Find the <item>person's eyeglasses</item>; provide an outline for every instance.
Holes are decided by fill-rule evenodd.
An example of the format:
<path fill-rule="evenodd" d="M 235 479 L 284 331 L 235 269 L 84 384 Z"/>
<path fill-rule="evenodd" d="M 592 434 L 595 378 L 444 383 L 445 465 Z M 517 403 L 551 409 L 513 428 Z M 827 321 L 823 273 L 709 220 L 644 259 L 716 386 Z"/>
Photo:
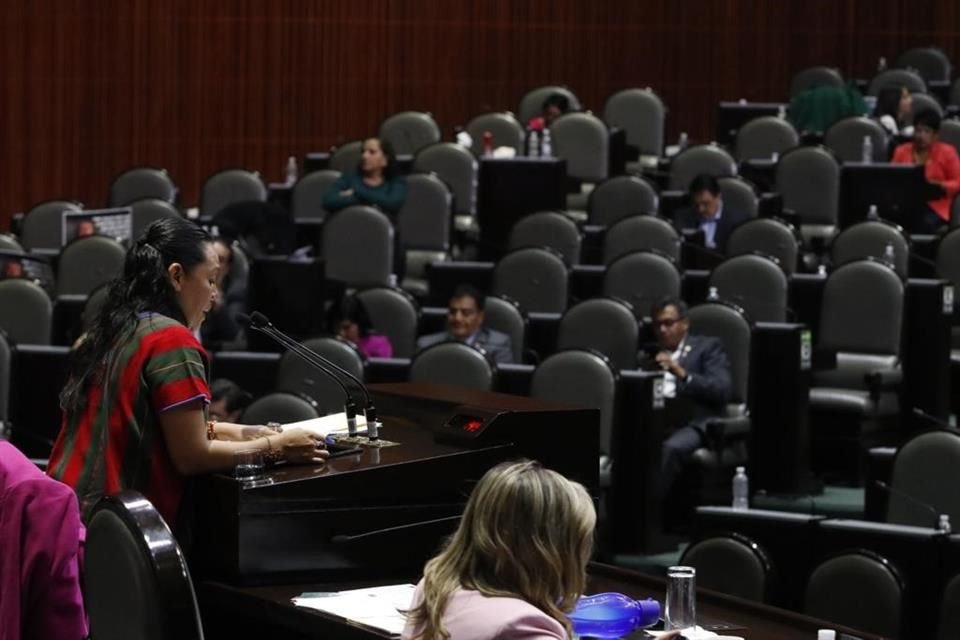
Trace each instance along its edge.
<path fill-rule="evenodd" d="M 671 328 L 683 319 L 677 319 L 669 318 L 667 319 L 660 319 L 654 321 L 654 325 L 660 327 Z"/>

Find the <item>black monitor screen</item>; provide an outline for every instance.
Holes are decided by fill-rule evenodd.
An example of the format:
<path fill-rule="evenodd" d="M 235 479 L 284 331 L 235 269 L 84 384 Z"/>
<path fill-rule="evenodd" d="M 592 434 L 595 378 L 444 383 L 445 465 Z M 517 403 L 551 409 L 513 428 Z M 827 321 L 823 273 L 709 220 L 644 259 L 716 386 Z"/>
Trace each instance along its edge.
<path fill-rule="evenodd" d="M 923 166 L 891 164 L 847 163 L 842 166 L 839 210 L 838 215 L 841 229 L 866 219 L 872 206 L 876 207 L 878 216 L 899 225 L 909 232 L 913 230 L 927 200 L 937 197 L 939 193 L 938 187 L 926 183 Z"/>

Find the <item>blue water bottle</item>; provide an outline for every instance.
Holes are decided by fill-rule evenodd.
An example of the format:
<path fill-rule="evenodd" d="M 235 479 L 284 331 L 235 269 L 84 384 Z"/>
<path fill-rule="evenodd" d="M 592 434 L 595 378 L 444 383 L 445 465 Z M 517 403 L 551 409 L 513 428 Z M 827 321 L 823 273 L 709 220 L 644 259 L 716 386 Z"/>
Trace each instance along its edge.
<path fill-rule="evenodd" d="M 581 597 L 575 609 L 569 616 L 575 632 L 578 636 L 587 636 L 595 638 L 620 638 L 628 635 L 637 629 L 653 626 L 660 619 L 661 607 L 659 602 L 652 599 L 636 600 L 619 593 L 603 593 L 594 595 Z"/>

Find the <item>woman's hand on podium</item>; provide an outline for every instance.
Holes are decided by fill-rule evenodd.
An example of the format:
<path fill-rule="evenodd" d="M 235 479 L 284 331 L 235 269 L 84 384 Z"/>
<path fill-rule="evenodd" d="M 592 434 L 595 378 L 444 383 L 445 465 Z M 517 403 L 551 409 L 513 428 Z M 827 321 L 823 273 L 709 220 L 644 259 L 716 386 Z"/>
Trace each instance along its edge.
<path fill-rule="evenodd" d="M 280 458 L 294 464 L 323 464 L 330 453 L 324 448 L 324 437 L 317 434 L 298 429 L 287 429 L 280 433 L 271 432 L 262 437 L 267 437 L 271 449 L 279 454 Z"/>

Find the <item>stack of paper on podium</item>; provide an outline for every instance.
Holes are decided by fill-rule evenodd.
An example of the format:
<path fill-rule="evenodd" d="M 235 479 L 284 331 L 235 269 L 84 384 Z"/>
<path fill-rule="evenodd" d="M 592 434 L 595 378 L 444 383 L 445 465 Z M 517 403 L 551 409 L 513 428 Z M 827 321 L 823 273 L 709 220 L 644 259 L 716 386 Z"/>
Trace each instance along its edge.
<path fill-rule="evenodd" d="M 345 434 L 348 432 L 347 421 L 345 412 L 341 412 L 321 417 L 286 424 L 282 425 L 285 429 L 290 428 L 298 428 L 303 430 L 321 435 L 340 434 Z M 356 418 L 356 422 L 358 429 L 366 427 L 366 417 L 362 414 L 358 414 Z"/>
<path fill-rule="evenodd" d="M 304 593 L 292 600 L 295 605 L 310 608 L 343 618 L 349 622 L 385 631 L 398 636 L 402 633 L 406 620 L 403 612 L 411 607 L 415 586 L 411 584 L 398 584 L 336 592 Z"/>

